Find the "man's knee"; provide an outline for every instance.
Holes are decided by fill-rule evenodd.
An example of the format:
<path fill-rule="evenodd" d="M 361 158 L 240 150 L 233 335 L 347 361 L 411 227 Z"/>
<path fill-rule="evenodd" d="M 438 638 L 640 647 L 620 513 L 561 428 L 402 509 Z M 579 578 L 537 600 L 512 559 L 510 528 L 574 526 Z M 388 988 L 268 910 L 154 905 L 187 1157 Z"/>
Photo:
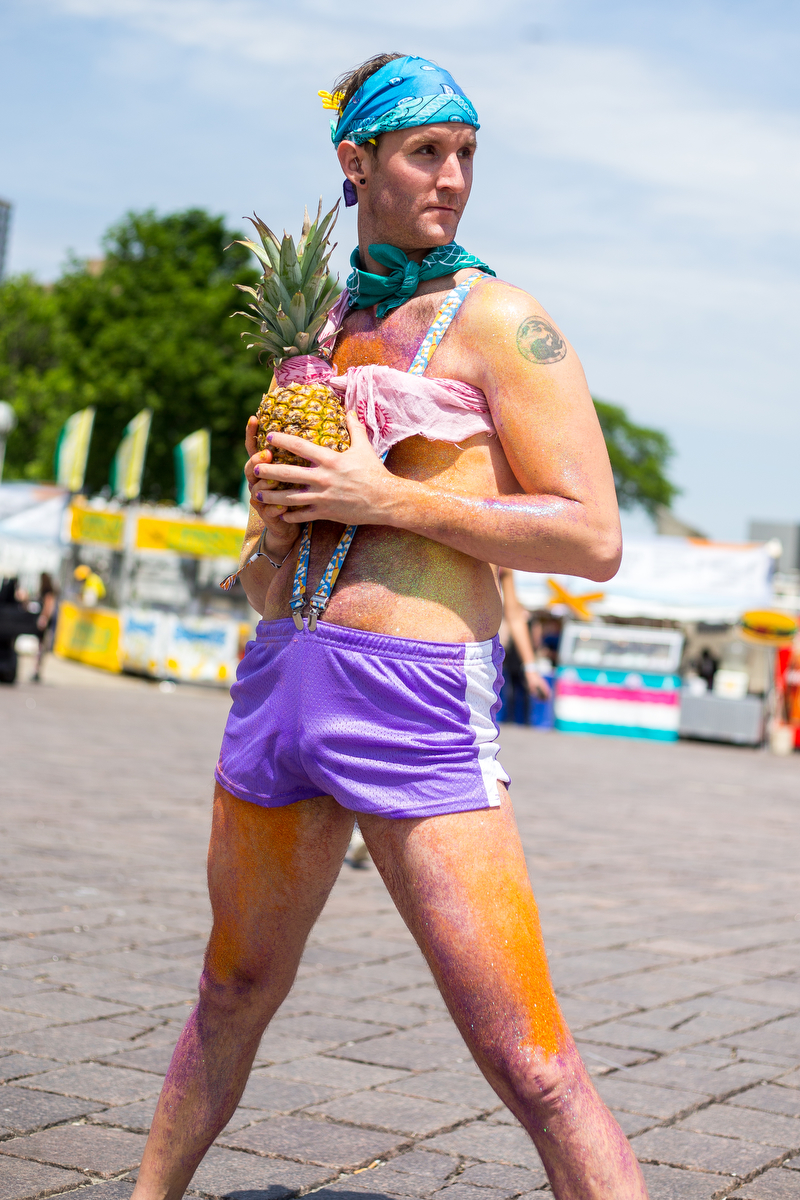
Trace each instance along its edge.
<path fill-rule="evenodd" d="M 569 1038 L 555 1054 L 536 1049 L 524 1048 L 516 1045 L 497 1050 L 491 1054 L 488 1071 L 491 1081 L 509 1107 L 518 1115 L 522 1113 L 538 1115 L 544 1120 L 562 1110 L 577 1086 L 582 1087 L 589 1080 L 573 1042 Z"/>
<path fill-rule="evenodd" d="M 209 941 L 199 984 L 200 999 L 204 1005 L 220 1009 L 233 1015 L 248 1012 L 256 1018 L 263 1017 L 265 1024 L 285 997 L 293 983 L 294 972 L 277 967 L 273 959 L 258 952 L 257 948 L 239 944 L 237 940 L 220 935 L 214 930 Z"/>

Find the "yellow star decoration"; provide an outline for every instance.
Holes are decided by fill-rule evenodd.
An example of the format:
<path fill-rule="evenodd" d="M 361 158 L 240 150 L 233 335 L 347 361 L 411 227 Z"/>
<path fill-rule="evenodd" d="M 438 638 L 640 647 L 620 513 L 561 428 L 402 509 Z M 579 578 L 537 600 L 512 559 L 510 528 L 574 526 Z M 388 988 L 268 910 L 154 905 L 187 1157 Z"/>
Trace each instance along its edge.
<path fill-rule="evenodd" d="M 580 595 L 573 595 L 553 578 L 548 577 L 547 582 L 555 595 L 547 602 L 549 607 L 558 604 L 565 604 L 579 620 L 592 621 L 593 615 L 588 606 L 590 603 L 602 600 L 605 596 L 605 592 L 593 592 Z"/>

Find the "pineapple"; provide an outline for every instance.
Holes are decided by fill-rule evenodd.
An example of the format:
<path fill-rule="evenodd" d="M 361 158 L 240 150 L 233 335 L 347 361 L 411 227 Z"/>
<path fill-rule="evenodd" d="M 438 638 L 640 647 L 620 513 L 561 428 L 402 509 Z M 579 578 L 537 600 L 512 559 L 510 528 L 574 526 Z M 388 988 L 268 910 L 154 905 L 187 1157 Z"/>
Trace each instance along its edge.
<path fill-rule="evenodd" d="M 262 244 L 247 240 L 239 241 L 256 255 L 265 269 L 257 289 L 237 284 L 238 289 L 252 296 L 251 313 L 239 312 L 259 327 L 257 334 L 243 333 L 249 348 L 257 347 L 273 368 L 285 359 L 300 355 L 314 355 L 319 349 L 317 338 L 325 323 L 327 312 L 336 296 L 336 282 L 328 268 L 330 235 L 337 215 L 338 204 L 323 219 L 321 199 L 316 219 L 312 224 L 306 209 L 299 245 L 285 231 L 282 242 L 256 215 L 252 221 Z M 309 383 L 291 383 L 264 394 L 257 414 L 258 424 L 257 445 L 260 450 L 268 447 L 267 436 L 271 431 L 291 434 L 340 452 L 350 447 L 343 404 L 326 384 L 316 381 Z M 287 450 L 272 449 L 274 464 L 307 465 L 305 460 Z M 285 489 L 296 485 L 278 482 L 275 487 Z"/>

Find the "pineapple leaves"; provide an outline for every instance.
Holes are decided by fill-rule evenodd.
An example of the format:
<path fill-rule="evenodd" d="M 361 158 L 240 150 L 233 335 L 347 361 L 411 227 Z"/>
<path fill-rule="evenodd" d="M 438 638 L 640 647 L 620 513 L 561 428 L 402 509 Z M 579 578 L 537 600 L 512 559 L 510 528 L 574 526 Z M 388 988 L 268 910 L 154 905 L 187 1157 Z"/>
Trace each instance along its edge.
<path fill-rule="evenodd" d="M 258 288 L 236 285 L 238 289 L 252 298 L 249 308 L 256 316 L 245 313 L 240 314 L 258 326 L 260 332 L 241 335 L 248 339 L 248 348 L 259 347 L 259 356 L 266 353 L 272 363 L 279 363 L 282 358 L 314 353 L 318 350 L 317 336 L 325 323 L 328 309 L 336 296 L 337 282 L 329 271 L 329 260 L 334 247 L 330 245 L 330 234 L 338 216 L 339 202 L 323 217 L 321 199 L 313 223 L 306 208 L 300 237 L 296 247 L 292 237 L 285 233 L 281 240 L 255 213 L 250 220 L 261 242 L 245 239 L 237 242 L 254 253 L 264 269 Z"/>

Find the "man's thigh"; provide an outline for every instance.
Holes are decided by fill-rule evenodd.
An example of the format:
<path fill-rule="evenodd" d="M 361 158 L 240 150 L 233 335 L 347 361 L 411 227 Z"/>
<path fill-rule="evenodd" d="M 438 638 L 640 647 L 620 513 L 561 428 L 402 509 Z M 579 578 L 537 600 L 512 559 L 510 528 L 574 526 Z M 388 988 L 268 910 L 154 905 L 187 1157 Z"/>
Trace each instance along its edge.
<path fill-rule="evenodd" d="M 305 941 L 325 902 L 339 872 L 352 831 L 353 815 L 326 795 L 273 809 L 240 800 L 217 784 L 208 859 L 208 881 L 214 921 L 205 966 L 218 984 L 234 980 L 253 983 L 267 976 L 280 988 L 293 978 Z"/>
<path fill-rule="evenodd" d="M 452 1015 L 482 1066 L 509 1068 L 511 1059 L 546 1058 L 564 1049 L 569 1037 L 553 994 L 537 911 L 510 801 L 501 784 L 502 806 L 424 819 L 389 820 L 373 816 L 358 820 L 371 854 L 401 913 L 425 955 Z"/>

